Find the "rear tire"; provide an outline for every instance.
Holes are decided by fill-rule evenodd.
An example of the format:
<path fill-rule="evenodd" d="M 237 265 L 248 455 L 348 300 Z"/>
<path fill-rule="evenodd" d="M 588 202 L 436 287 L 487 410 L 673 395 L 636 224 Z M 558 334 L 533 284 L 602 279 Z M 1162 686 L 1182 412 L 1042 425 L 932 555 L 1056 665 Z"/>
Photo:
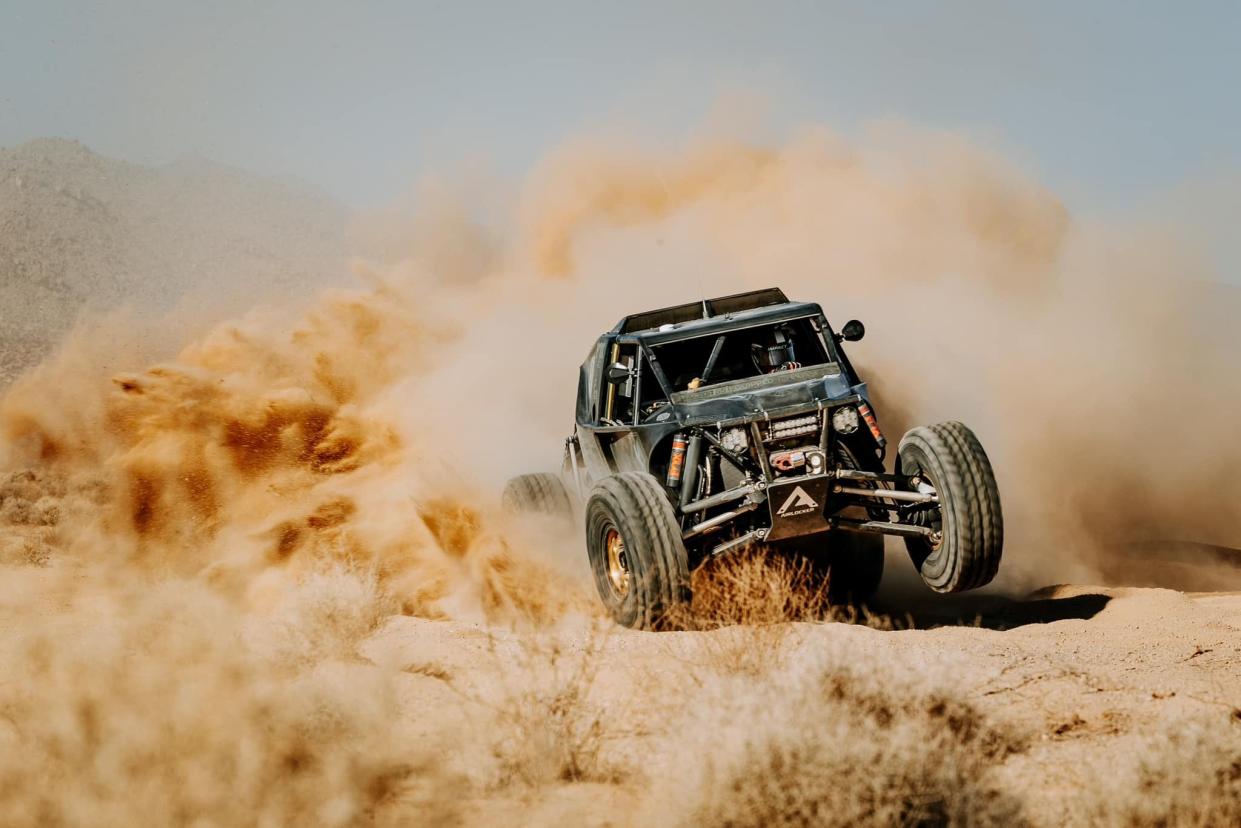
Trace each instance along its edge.
<path fill-rule="evenodd" d="M 503 510 L 510 514 L 522 514 L 531 513 L 548 515 L 566 520 L 572 520 L 572 506 L 568 493 L 559 476 L 549 473 L 536 473 L 517 476 L 509 480 L 504 489 L 501 501 Z"/>
<path fill-rule="evenodd" d="M 667 629 L 685 621 L 688 617 L 691 595 L 688 559 L 679 524 L 669 501 L 658 481 L 648 473 L 624 472 L 604 479 L 593 490 L 585 509 L 588 554 L 600 598 L 618 624 L 637 629 Z"/>
<path fill-rule="evenodd" d="M 917 478 L 933 487 L 939 498 L 940 509 L 924 514 L 924 524 L 937 529 L 938 535 L 934 541 L 923 538 L 906 538 L 907 549 L 924 582 L 932 590 L 945 593 L 958 592 L 983 586 L 995 578 L 1000 562 L 1003 543 L 1003 525 L 999 494 L 989 459 L 973 432 L 959 422 L 946 422 L 927 427 L 917 427 L 907 433 L 898 447 L 900 473 Z"/>

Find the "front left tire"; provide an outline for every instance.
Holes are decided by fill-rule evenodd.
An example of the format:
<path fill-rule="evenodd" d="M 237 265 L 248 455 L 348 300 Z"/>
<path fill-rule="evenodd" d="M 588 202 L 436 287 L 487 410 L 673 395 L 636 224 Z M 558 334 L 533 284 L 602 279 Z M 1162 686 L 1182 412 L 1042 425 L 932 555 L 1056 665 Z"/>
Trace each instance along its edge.
<path fill-rule="evenodd" d="M 683 626 L 688 619 L 691 596 L 688 557 L 674 511 L 662 487 L 654 477 L 647 473 L 623 472 L 600 481 L 592 492 L 585 509 L 588 555 L 600 598 L 617 623 L 635 629 L 656 630 Z"/>

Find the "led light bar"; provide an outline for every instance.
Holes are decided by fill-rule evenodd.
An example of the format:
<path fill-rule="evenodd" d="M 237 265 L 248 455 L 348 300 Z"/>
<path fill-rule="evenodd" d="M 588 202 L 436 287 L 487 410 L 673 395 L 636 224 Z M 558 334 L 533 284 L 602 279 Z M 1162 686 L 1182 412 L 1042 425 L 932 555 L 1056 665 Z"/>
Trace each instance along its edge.
<path fill-rule="evenodd" d="M 816 433 L 820 430 L 820 421 L 817 413 L 805 416 L 792 418 L 772 423 L 764 436 L 764 441 L 768 442 Z"/>

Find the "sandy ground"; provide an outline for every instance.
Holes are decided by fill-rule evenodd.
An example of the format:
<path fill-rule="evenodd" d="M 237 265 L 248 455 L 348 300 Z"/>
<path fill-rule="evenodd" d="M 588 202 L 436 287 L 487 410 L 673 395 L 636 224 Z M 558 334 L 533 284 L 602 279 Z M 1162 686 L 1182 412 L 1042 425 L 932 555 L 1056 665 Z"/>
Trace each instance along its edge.
<path fill-rule="evenodd" d="M 1144 796 L 1127 771 L 1134 758 L 1161 745 L 1186 722 L 1214 722 L 1226 736 L 1241 725 L 1241 591 L 1191 592 L 1149 587 L 1050 586 L 1018 599 L 995 594 L 934 595 L 919 587 L 907 562 L 894 560 L 874 610 L 899 630 L 843 621 L 729 626 L 709 631 L 646 633 L 622 629 L 598 619 L 570 616 L 548 627 L 522 628 L 392 615 L 341 657 L 357 688 L 337 688 L 346 707 L 299 723 L 320 731 L 350 706 L 368 703 L 368 678 L 382 674 L 397 699 L 379 727 L 438 771 L 426 777 L 434 807 L 449 807 L 442 816 L 408 792 L 390 803 L 380 824 L 569 825 L 717 824 L 719 820 L 699 820 L 682 803 L 700 801 L 713 761 L 736 762 L 748 741 L 773 732 L 764 711 L 790 712 L 785 690 L 806 675 L 852 668 L 869 684 L 858 697 L 876 691 L 915 696 L 946 687 L 990 725 L 1017 735 L 1022 747 L 996 756 L 990 773 L 998 789 L 1020 801 L 1022 817 L 1035 825 L 1125 825 L 1126 817 L 1090 818 L 1102 785 L 1115 773 L 1118 800 Z M 80 578 L 61 580 L 54 565 L 5 567 L 8 592 L 43 596 L 19 613 L 0 600 L 0 640 L 19 643 L 23 629 L 58 623 Z M 142 662 L 178 685 L 214 676 L 219 654 L 196 655 L 192 645 L 179 659 L 147 652 Z M 797 727 L 831 741 L 842 725 L 815 716 L 855 717 L 848 700 L 842 706 L 811 705 Z M 93 651 L 98 643 L 83 627 L 70 639 L 56 632 L 57 646 Z M 491 781 L 452 782 L 498 763 L 510 769 Z M 164 690 L 143 690 L 137 704 L 171 705 Z M 587 772 L 575 780 L 560 777 L 565 761 L 582 762 Z M 78 602 L 75 618 L 91 627 L 95 610 Z M 140 624 L 128 649 L 157 634 Z M 127 690 L 120 690 L 107 709 L 125 712 Z M 796 775 L 802 768 L 756 769 L 769 776 Z M 341 625 L 339 604 L 321 623 Z M 37 692 L 59 700 L 61 691 L 41 684 Z M 549 756 L 571 744 L 572 758 Z M 1217 577 L 1226 584 L 1236 570 L 1225 569 Z M 1168 824 L 1198 824 L 1181 815 Z M 292 685 L 290 700 L 305 694 Z M 738 824 L 764 824 L 750 816 Z M 867 738 L 865 725 L 852 738 Z M 782 824 L 801 824 L 793 814 Z"/>
<path fill-rule="evenodd" d="M 547 647 L 572 653 L 598 648 L 598 673 L 594 682 L 604 706 L 626 717 L 631 736 L 624 750 L 639 761 L 660 763 L 683 720 L 679 691 L 701 686 L 741 635 L 762 648 L 756 670 L 844 653 L 918 675 L 933 666 L 953 672 L 967 700 L 990 717 L 1013 724 L 1030 735 L 1030 747 L 1005 758 L 998 774 L 1006 788 L 1020 792 L 1035 824 L 1058 825 L 1080 822 L 1080 801 L 1108 768 L 1181 719 L 1203 713 L 1241 715 L 1241 592 L 1187 593 L 1165 589 L 1054 585 L 1021 599 L 993 596 L 917 596 L 907 578 L 897 573 L 879 603 L 919 628 L 886 630 L 851 623 L 787 624 L 763 631 L 728 628 L 707 632 L 650 634 L 614 629 L 602 636 L 583 627 L 539 634 Z M 362 651 L 373 660 L 406 665 L 402 709 L 429 734 L 456 722 L 465 727 L 484 688 L 503 684 L 517 652 L 529 652 L 530 634 L 396 616 L 366 642 Z M 643 793 L 605 785 L 572 785 L 517 801 L 494 801 L 474 815 L 483 821 L 517 813 L 530 822 L 570 824 L 624 824 Z M 745 663 L 728 666 L 745 673 Z"/>

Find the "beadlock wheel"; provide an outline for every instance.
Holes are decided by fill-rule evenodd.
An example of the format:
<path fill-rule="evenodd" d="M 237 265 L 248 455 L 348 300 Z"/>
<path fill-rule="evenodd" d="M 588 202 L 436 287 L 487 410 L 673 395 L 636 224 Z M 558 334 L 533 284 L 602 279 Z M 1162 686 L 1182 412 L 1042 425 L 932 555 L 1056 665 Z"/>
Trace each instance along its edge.
<path fill-rule="evenodd" d="M 619 624 L 639 629 L 666 629 L 686 620 L 690 598 L 690 582 L 687 553 L 682 539 L 680 526 L 662 486 L 651 474 L 626 472 L 603 479 L 594 487 L 585 509 L 587 549 L 597 590 L 603 604 Z"/>
<path fill-rule="evenodd" d="M 609 526 L 605 529 L 604 544 L 607 554 L 607 567 L 609 580 L 617 596 L 623 598 L 629 590 L 630 574 L 623 538 L 614 526 Z"/>

